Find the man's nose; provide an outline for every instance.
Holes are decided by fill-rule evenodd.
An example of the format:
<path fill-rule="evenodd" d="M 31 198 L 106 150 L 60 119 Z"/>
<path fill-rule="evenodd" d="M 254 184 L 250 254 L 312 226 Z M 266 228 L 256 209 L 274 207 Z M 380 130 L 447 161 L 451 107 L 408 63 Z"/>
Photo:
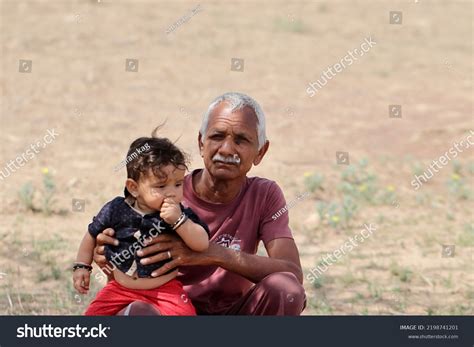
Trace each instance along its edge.
<path fill-rule="evenodd" d="M 228 138 L 226 138 L 222 143 L 219 149 L 219 153 L 224 156 L 230 156 L 235 154 L 235 150 L 232 139 Z"/>

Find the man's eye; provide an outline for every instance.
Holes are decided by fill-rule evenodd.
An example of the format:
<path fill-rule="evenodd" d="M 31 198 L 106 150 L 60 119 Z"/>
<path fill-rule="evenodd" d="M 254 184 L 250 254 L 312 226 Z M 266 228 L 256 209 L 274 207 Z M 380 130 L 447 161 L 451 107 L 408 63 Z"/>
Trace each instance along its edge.
<path fill-rule="evenodd" d="M 178 183 L 177 182 L 176 187 L 182 186 L 182 183 Z"/>

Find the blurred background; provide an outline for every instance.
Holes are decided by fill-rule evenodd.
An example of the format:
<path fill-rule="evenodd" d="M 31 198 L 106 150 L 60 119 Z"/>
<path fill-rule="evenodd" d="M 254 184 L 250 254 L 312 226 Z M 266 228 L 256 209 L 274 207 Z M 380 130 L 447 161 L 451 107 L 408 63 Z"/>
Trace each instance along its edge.
<path fill-rule="evenodd" d="M 431 0 L 381 1 L 142 1 L 0 0 L 1 76 L 0 217 L 0 315 L 80 314 L 104 283 L 93 281 L 89 296 L 79 296 L 72 287 L 70 267 L 89 222 L 105 202 L 122 193 L 126 170 L 114 171 L 134 138 L 149 135 L 154 127 L 167 119 L 163 132 L 192 156 L 192 168 L 203 167 L 197 148 L 197 135 L 202 115 L 213 98 L 227 91 L 241 91 L 255 98 L 265 111 L 270 149 L 263 162 L 249 173 L 275 180 L 286 194 L 292 230 L 300 251 L 308 302 L 304 315 L 474 314 L 473 147 L 461 151 L 416 191 L 410 181 L 423 174 L 432 163 L 473 130 L 472 2 Z M 376 232 L 310 282 L 309 273 L 322 263 L 322 258 L 362 230 L 364 223 L 376 226 Z M 377 43 L 354 63 L 336 74 L 311 98 L 305 90 L 327 70 L 369 38 Z M 28 160 L 15 169 L 10 162 L 25 153 Z M 58 135 L 48 143 L 43 138 L 53 129 Z"/>

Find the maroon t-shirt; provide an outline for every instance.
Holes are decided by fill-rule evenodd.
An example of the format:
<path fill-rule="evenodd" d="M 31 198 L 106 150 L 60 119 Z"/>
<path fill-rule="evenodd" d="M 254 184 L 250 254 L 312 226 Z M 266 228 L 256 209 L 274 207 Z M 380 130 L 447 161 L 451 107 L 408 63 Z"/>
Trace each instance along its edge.
<path fill-rule="evenodd" d="M 289 224 L 288 213 L 284 213 L 276 219 L 274 215 L 287 204 L 280 188 L 274 181 L 257 177 L 247 177 L 243 188 L 237 197 L 228 203 L 222 204 L 210 203 L 199 198 L 195 192 L 191 177 L 203 169 L 198 169 L 187 175 L 184 181 L 184 190 L 183 205 L 189 207 L 210 227 L 210 241 L 235 250 L 252 254 L 256 254 L 260 240 L 266 244 L 270 241 L 279 238 L 288 238 L 293 239 Z M 215 266 L 189 266 L 180 268 L 180 275 L 179 279 L 183 282 L 184 288 L 198 309 L 209 314 L 218 314 L 229 308 L 252 286 L 252 282 L 239 275 Z"/>

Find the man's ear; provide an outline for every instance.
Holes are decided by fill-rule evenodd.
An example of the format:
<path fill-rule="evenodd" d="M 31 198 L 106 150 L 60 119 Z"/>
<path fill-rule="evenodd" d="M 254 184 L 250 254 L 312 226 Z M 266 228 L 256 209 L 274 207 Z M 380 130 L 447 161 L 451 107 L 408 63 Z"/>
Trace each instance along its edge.
<path fill-rule="evenodd" d="M 270 143 L 269 143 L 268 139 L 259 151 L 257 156 L 254 160 L 253 163 L 255 166 L 259 164 L 262 160 L 269 148 Z"/>
<path fill-rule="evenodd" d="M 202 158 L 203 156 L 203 149 L 202 136 L 200 132 L 198 135 L 198 143 L 199 151 Z"/>
<path fill-rule="evenodd" d="M 139 195 L 138 190 L 138 185 L 134 179 L 128 178 L 125 183 L 125 185 L 127 189 L 132 196 L 136 198 Z"/>

